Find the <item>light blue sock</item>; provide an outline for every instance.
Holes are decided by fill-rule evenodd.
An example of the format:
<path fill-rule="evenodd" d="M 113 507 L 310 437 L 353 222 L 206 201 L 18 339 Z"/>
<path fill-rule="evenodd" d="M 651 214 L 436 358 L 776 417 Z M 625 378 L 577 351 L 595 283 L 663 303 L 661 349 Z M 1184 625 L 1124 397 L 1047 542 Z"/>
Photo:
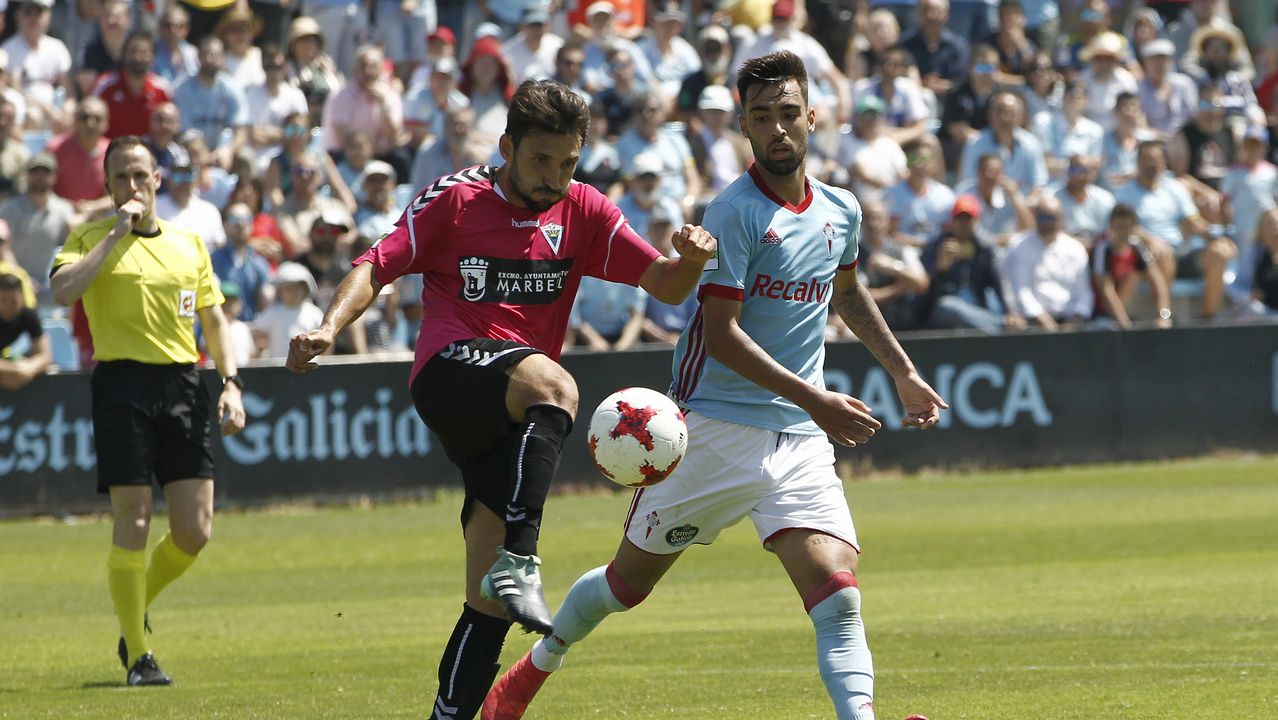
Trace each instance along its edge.
<path fill-rule="evenodd" d="M 839 720 L 874 720 L 873 701 L 873 661 L 867 644 L 860 612 L 861 597 L 857 587 L 851 586 L 838 590 L 817 604 L 808 613 L 815 627 L 818 665 L 823 681 L 832 700 Z"/>
<path fill-rule="evenodd" d="M 609 584 L 606 566 L 590 570 L 575 582 L 553 619 L 553 633 L 537 642 L 533 647 L 531 659 L 534 665 L 545 672 L 552 672 L 558 669 L 563 657 L 572 645 L 582 640 L 590 633 L 611 613 L 626 611 L 629 607 L 615 596 Z"/>

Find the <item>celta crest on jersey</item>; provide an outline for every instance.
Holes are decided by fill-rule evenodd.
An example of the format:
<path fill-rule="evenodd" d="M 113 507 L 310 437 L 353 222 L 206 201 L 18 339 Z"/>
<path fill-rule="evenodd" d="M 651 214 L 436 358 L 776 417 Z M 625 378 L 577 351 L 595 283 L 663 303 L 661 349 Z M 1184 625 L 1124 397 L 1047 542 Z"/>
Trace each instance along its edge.
<path fill-rule="evenodd" d="M 459 259 L 458 268 L 463 280 L 461 297 L 470 302 L 518 304 L 536 305 L 553 303 L 561 296 L 566 279 L 569 275 L 573 258 L 542 260 L 535 260 L 486 256 L 465 256 Z"/>
<path fill-rule="evenodd" d="M 548 223 L 540 227 L 541 234 L 543 235 L 554 253 L 558 254 L 563 236 L 563 226 L 556 223 Z"/>
<path fill-rule="evenodd" d="M 827 243 L 827 257 L 833 257 L 833 245 L 835 237 L 835 230 L 831 223 L 827 221 L 824 226 L 822 231 Z"/>

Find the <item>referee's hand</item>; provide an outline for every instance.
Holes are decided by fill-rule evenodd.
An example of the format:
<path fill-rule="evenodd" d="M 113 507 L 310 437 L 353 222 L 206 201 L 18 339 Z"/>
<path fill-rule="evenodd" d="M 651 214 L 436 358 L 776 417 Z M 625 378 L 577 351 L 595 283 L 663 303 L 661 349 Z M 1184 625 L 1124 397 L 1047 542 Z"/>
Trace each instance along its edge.
<path fill-rule="evenodd" d="M 332 335 L 323 329 L 319 329 L 296 335 L 290 341 L 289 350 L 285 365 L 287 369 L 295 373 L 302 373 L 318 367 L 318 363 L 312 361 L 315 357 L 328 351 L 333 342 Z"/>

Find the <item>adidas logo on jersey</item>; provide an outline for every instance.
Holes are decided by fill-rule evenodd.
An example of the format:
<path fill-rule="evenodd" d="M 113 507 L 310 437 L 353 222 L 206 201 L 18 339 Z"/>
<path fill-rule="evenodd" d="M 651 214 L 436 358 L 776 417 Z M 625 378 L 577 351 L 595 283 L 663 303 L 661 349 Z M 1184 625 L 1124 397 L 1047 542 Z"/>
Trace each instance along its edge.
<path fill-rule="evenodd" d="M 760 241 L 761 244 L 770 245 L 780 245 L 784 239 L 770 227 Z"/>

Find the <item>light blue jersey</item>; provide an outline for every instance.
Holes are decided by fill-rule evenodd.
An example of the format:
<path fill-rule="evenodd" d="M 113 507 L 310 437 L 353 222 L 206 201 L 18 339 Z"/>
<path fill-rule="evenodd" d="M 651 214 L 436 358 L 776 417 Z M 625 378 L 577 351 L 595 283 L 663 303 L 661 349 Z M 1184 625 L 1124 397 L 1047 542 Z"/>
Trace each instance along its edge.
<path fill-rule="evenodd" d="M 823 388 L 825 326 L 836 270 L 856 267 L 861 220 L 861 206 L 850 192 L 809 179 L 809 194 L 800 207 L 789 205 L 769 191 L 754 167 L 734 181 L 707 207 L 702 225 L 718 242 L 717 258 L 707 263 L 699 291 L 700 296 L 714 295 L 743 301 L 739 325 L 773 359 L 809 383 Z M 709 356 L 704 341 L 702 312 L 699 308 L 674 349 L 672 395 L 682 406 L 712 418 L 783 432 L 813 435 L 824 434 L 806 413 L 792 402 L 749 381 Z"/>

